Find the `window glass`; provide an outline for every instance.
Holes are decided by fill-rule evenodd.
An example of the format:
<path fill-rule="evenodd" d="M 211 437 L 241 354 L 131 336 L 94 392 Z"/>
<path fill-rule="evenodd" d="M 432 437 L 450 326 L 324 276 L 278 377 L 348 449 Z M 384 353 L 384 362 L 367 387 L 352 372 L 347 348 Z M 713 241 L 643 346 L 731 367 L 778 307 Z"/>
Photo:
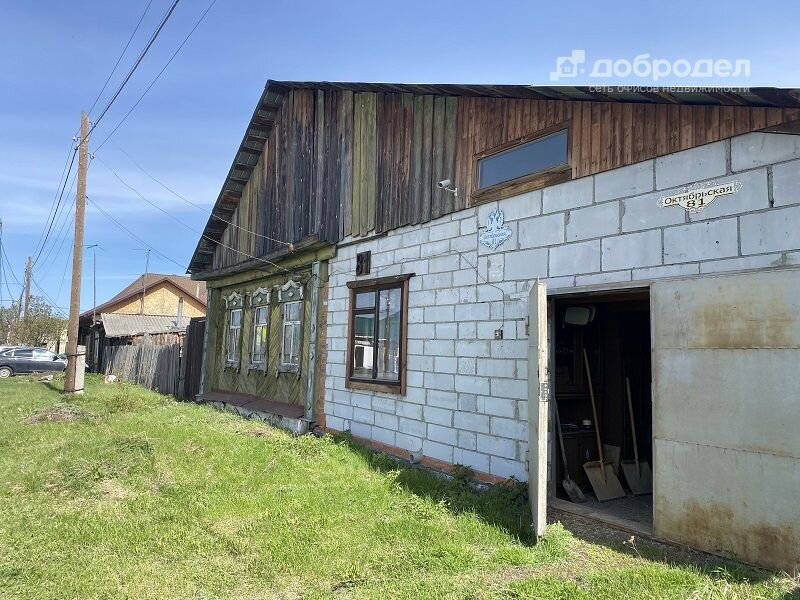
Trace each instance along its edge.
<path fill-rule="evenodd" d="M 480 189 L 559 166 L 567 164 L 567 129 L 548 136 L 531 141 L 497 153 L 479 160 L 479 179 L 478 188 Z"/>
<path fill-rule="evenodd" d="M 301 337 L 301 317 L 302 301 L 284 303 L 282 307 L 283 316 L 281 348 L 281 362 L 282 366 L 295 367 L 299 366 L 300 353 L 301 349 L 300 341 Z"/>
<path fill-rule="evenodd" d="M 255 308 L 253 314 L 253 331 L 251 345 L 251 356 L 250 361 L 252 365 L 264 365 L 266 361 L 269 313 L 267 306 Z"/>
<path fill-rule="evenodd" d="M 355 308 L 359 309 L 362 308 L 370 308 L 374 307 L 375 297 L 375 292 L 373 291 L 367 292 L 357 293 L 356 296 Z"/>
<path fill-rule="evenodd" d="M 14 357 L 23 358 L 31 358 L 33 355 L 33 351 L 30 349 L 19 349 L 14 351 Z"/>
<path fill-rule="evenodd" d="M 379 294 L 379 316 L 377 337 L 378 345 L 377 378 L 399 381 L 400 330 L 401 322 L 400 316 L 401 307 L 401 290 L 397 288 L 382 290 Z"/>
<path fill-rule="evenodd" d="M 52 360 L 52 353 L 45 349 L 33 349 L 33 358 L 41 360 Z"/>
<path fill-rule="evenodd" d="M 239 353 L 241 333 L 241 329 L 242 309 L 230 309 L 228 316 L 228 329 L 226 353 L 226 362 L 229 364 L 236 364 L 239 360 Z"/>
<path fill-rule="evenodd" d="M 354 335 L 353 349 L 352 356 L 353 360 L 352 369 L 352 377 L 372 379 L 372 375 L 374 360 L 374 339 L 375 335 L 374 331 L 375 317 L 374 312 L 360 314 L 355 314 L 353 327 Z M 369 293 L 374 296 L 374 292 Z"/>

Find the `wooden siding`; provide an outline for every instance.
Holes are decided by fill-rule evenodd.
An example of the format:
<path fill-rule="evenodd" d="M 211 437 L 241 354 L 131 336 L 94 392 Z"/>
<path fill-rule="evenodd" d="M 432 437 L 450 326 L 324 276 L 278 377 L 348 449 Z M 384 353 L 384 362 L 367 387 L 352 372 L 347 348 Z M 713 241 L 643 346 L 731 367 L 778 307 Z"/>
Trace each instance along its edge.
<path fill-rule="evenodd" d="M 306 395 L 307 373 L 309 362 L 309 338 L 319 327 L 311 327 L 310 286 L 319 284 L 311 276 L 310 270 L 299 270 L 292 278 L 296 281 L 305 281 L 305 297 L 303 301 L 300 368 L 300 372 L 277 372 L 282 334 L 282 306 L 277 301 L 277 293 L 273 288 L 284 284 L 290 277 L 286 275 L 264 278 L 216 289 L 208 309 L 212 325 L 208 330 L 207 365 L 205 389 L 246 393 L 260 396 L 269 400 L 298 405 L 304 405 Z M 267 368 L 248 368 L 253 329 L 253 309 L 246 299 L 244 303 L 240 344 L 240 361 L 237 369 L 226 365 L 224 347 L 227 323 L 226 319 L 227 311 L 223 297 L 233 291 L 241 292 L 245 298 L 260 286 L 272 290 L 272 302 L 269 306 Z"/>
<path fill-rule="evenodd" d="M 283 245 L 273 240 L 296 242 L 312 234 L 331 244 L 350 236 L 364 236 L 430 220 L 471 206 L 476 178 L 476 154 L 561 124 L 570 128 L 568 177 L 579 178 L 800 118 L 800 109 L 498 98 L 304 88 L 288 90 L 276 114 L 275 123 L 258 162 L 243 189 L 239 203 L 215 251 L 213 269 L 219 269 L 277 250 Z M 458 197 L 437 188 L 438 180 L 450 178 L 459 189 Z"/>

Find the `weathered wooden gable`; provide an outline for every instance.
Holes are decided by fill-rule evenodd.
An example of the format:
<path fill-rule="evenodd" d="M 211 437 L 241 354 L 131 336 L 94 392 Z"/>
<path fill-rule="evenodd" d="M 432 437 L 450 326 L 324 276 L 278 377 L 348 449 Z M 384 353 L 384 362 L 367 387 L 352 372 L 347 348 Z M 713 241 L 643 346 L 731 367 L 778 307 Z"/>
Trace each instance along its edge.
<path fill-rule="evenodd" d="M 737 135 L 800 119 L 799 108 L 602 101 L 551 100 L 532 97 L 515 98 L 373 90 L 370 86 L 321 85 L 316 88 L 306 83 L 295 89 L 278 84 L 271 88 L 282 99 L 274 105 L 274 117 L 256 163 L 241 191 L 241 196 L 215 251 L 214 270 L 266 255 L 313 235 L 331 244 L 349 236 L 364 236 L 434 219 L 484 201 L 517 194 L 531 187 L 549 185 L 565 179 L 583 177 Z M 475 194 L 477 159 L 486 152 L 538 134 L 563 128 L 569 128 L 569 167 L 556 173 L 545 173 L 541 180 L 508 185 Z M 459 188 L 457 196 L 437 188 L 438 181 L 448 178 Z"/>

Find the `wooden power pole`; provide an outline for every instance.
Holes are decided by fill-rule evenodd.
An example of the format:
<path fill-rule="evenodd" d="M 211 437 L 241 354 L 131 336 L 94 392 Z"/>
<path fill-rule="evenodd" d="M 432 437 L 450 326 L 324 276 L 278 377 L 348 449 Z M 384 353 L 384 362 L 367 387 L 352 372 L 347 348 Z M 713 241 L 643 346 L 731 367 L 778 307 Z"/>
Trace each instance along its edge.
<path fill-rule="evenodd" d="M 88 160 L 89 118 L 84 111 L 81 115 L 80 137 L 78 152 L 79 163 L 78 163 L 74 238 L 73 253 L 71 290 L 67 339 L 67 364 L 64 389 L 65 393 L 83 393 L 83 373 L 78 373 L 78 364 L 83 365 L 83 360 L 79 361 L 78 352 L 78 338 L 83 247 Z"/>
<path fill-rule="evenodd" d="M 24 308 L 24 317 L 27 321 L 29 315 L 30 299 L 31 294 L 30 293 L 32 270 L 32 257 L 28 255 L 27 261 L 26 272 L 25 285 Z"/>

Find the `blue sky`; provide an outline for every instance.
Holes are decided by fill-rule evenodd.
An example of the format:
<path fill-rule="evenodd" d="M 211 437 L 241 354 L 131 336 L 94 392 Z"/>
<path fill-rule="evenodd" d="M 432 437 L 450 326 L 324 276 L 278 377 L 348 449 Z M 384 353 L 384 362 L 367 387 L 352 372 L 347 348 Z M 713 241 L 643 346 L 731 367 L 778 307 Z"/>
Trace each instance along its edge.
<path fill-rule="evenodd" d="M 798 70 L 800 3 L 789 0 L 767 4 L 748 2 L 623 1 L 612 4 L 580 2 L 401 2 L 279 2 L 218 0 L 206 18 L 132 115 L 97 153 L 88 175 L 88 196 L 147 243 L 182 265 L 187 265 L 208 214 L 181 201 L 148 178 L 127 155 L 168 186 L 198 204 L 211 208 L 266 79 L 548 84 L 557 57 L 584 48 L 588 59 L 632 59 L 640 53 L 669 60 L 748 59 L 752 65 L 750 78 L 693 80 L 690 84 L 800 86 Z M 0 190 L 0 216 L 4 224 L 4 247 L 20 280 L 27 255 L 36 253 L 81 110 L 89 109 L 147 4 L 147 0 L 107 1 L 89 0 L 0 1 L 0 40 Z M 144 245 L 121 231 L 90 205 L 87 210 L 85 244 L 97 244 L 97 302 L 107 299 L 144 271 Z M 93 134 L 90 151 L 104 139 L 158 73 L 211 0 L 182 0 L 137 72 Z M 34 270 L 34 278 L 66 313 L 69 299 L 68 251 L 72 234 L 69 213 L 63 212 Z M 104 104 L 167 9 L 171 0 L 153 0 L 141 26 L 99 106 Z M 92 307 L 91 252 L 85 260 L 81 308 Z M 106 165 L 151 201 L 185 224 L 177 223 L 124 187 Z M 151 272 L 183 272 L 178 266 L 151 253 Z M 563 83 L 596 85 L 586 74 Z M 600 83 L 653 84 L 630 80 L 604 80 Z M 17 295 L 20 289 L 9 275 L 11 291 Z M 670 79 L 659 83 L 687 84 L 686 80 Z M 74 206 L 74 191 L 63 200 Z"/>

